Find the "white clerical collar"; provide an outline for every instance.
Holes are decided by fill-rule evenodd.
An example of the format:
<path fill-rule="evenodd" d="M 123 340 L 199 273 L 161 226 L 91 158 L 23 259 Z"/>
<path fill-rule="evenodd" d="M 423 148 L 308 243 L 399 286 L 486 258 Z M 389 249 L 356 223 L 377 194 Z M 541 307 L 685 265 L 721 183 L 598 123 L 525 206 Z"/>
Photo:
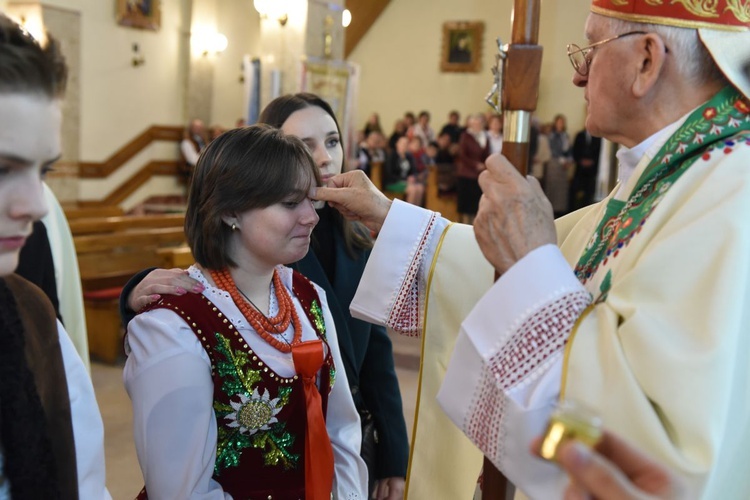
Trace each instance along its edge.
<path fill-rule="evenodd" d="M 616 198 L 619 199 L 634 172 L 645 157 L 650 161 L 658 152 L 664 144 L 684 122 L 687 118 L 694 110 L 690 111 L 674 122 L 649 137 L 637 145 L 632 148 L 620 147 L 616 154 L 619 163 L 618 174 L 618 181 L 620 186 Z"/>

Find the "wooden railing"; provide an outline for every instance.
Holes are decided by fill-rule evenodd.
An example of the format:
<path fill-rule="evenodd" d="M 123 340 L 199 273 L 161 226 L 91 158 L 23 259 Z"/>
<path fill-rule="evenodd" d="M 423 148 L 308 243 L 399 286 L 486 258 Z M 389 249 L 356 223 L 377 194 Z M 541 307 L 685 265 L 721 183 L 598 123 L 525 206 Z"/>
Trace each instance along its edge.
<path fill-rule="evenodd" d="M 177 126 L 151 126 L 121 148 L 104 162 L 78 162 L 78 174 L 81 179 L 104 179 L 116 171 L 154 141 L 167 141 L 179 143 L 182 139 L 184 128 Z M 99 200 L 88 200 L 78 201 L 77 205 L 82 208 L 112 206 L 120 204 L 155 175 L 164 175 L 175 176 L 179 174 L 179 160 L 152 160 L 137 171 L 105 197 Z"/>
<path fill-rule="evenodd" d="M 182 140 L 184 128 L 177 126 L 155 126 L 150 127 L 121 148 L 109 158 L 103 162 L 79 162 L 79 176 L 82 178 L 106 178 L 154 141 L 166 141 L 179 142 Z"/>
<path fill-rule="evenodd" d="M 179 161 L 175 160 L 152 160 L 125 181 L 108 195 L 100 200 L 79 200 L 77 204 L 81 207 L 93 207 L 117 205 L 122 202 L 143 185 L 152 177 L 156 175 L 166 175 L 177 176 L 179 173 Z"/>

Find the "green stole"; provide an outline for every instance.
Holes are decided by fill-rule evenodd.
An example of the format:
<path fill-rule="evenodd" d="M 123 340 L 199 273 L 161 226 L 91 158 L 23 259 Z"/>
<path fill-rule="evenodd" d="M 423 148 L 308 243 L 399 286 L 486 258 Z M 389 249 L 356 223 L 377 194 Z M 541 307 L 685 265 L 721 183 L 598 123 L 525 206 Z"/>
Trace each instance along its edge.
<path fill-rule="evenodd" d="M 616 258 L 621 250 L 639 233 L 653 211 L 669 189 L 699 158 L 707 160 L 716 152 L 729 153 L 738 142 L 750 141 L 750 107 L 742 95 L 732 87 L 725 87 L 712 98 L 690 114 L 683 124 L 666 142 L 645 169 L 629 198 L 625 201 L 612 198 L 607 204 L 605 213 L 593 236 L 589 241 L 575 268 L 576 275 L 583 285 L 596 273 L 600 266 L 607 264 L 610 258 Z M 606 276 L 602 286 L 602 294 L 606 294 L 609 281 Z"/>

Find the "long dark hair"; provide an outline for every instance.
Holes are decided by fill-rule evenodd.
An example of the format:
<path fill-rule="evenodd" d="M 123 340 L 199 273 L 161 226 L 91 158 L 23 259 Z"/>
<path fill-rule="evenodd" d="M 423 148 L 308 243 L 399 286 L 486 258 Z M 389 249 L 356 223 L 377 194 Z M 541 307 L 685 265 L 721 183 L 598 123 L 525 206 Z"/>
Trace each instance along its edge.
<path fill-rule="evenodd" d="M 258 121 L 280 129 L 291 114 L 299 110 L 311 107 L 318 107 L 325 111 L 333 119 L 340 137 L 343 137 L 336 117 L 330 105 L 320 97 L 311 93 L 299 93 L 280 96 L 269 103 L 262 112 Z M 333 216 L 334 225 L 343 233 L 346 250 L 354 259 L 358 250 L 371 249 L 373 244 L 368 231 L 362 224 L 346 220 L 339 212 L 334 210 Z"/>

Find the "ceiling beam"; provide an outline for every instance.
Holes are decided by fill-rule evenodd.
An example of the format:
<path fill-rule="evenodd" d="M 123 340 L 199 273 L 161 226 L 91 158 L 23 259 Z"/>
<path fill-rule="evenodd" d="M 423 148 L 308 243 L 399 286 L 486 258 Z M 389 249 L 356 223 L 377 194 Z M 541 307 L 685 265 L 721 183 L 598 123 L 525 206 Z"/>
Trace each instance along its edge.
<path fill-rule="evenodd" d="M 390 2 L 390 0 L 346 0 L 346 8 L 352 13 L 352 19 L 351 23 L 345 30 L 345 40 L 344 55 L 347 59 L 351 53 L 360 41 L 366 34 Z"/>

